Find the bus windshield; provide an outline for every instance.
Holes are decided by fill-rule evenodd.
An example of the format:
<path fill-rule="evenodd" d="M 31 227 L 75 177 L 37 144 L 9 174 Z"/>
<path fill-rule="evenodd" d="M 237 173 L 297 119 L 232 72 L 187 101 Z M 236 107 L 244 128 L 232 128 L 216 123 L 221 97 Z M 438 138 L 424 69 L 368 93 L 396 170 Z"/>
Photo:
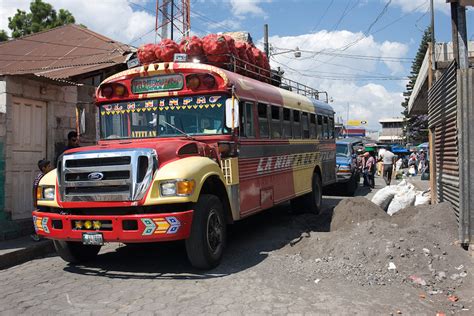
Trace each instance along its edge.
<path fill-rule="evenodd" d="M 225 96 L 200 95 L 202 96 L 178 97 L 170 97 L 148 100 L 130 101 L 118 103 L 100 105 L 100 125 L 101 139 L 147 138 L 182 136 L 184 133 L 188 135 L 213 135 L 230 133 L 225 124 Z"/>

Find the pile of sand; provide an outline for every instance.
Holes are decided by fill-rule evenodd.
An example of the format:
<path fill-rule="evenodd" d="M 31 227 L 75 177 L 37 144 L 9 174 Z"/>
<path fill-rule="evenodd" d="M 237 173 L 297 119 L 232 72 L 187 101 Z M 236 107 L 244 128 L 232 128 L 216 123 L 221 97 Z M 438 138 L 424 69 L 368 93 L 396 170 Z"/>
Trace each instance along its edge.
<path fill-rule="evenodd" d="M 295 259 L 291 269 L 311 279 L 327 278 L 334 280 L 340 278 L 360 286 L 411 286 L 419 288 L 428 296 L 465 295 L 473 289 L 472 269 L 473 259 L 460 245 L 456 244 L 458 228 L 454 211 L 449 204 L 427 205 L 406 208 L 390 217 L 380 208 L 365 198 L 357 197 L 343 200 L 335 207 L 331 227 L 331 231 L 327 233 L 311 233 L 311 237 L 303 239 L 294 246 L 288 246 L 283 250 L 286 256 Z M 454 311 L 464 307 L 462 302 L 456 302 L 446 307 Z M 445 297 L 438 301 L 448 302 Z"/>

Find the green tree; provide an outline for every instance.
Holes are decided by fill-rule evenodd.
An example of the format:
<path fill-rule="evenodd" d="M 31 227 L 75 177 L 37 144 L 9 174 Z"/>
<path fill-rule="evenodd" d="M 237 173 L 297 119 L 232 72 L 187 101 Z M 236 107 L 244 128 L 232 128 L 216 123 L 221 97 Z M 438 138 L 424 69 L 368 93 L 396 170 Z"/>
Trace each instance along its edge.
<path fill-rule="evenodd" d="M 9 37 L 8 36 L 8 35 L 5 30 L 0 30 L 0 42 L 7 41 Z"/>
<path fill-rule="evenodd" d="M 405 117 L 404 128 L 404 134 L 405 140 L 414 143 L 421 143 L 428 140 L 428 119 L 427 115 L 416 115 L 408 116 L 408 103 L 416 81 L 431 39 L 431 31 L 429 26 L 424 32 L 418 51 L 412 63 L 408 84 L 406 86 L 406 91 L 402 94 L 406 97 L 401 104 L 404 109 L 402 113 Z"/>
<path fill-rule="evenodd" d="M 73 16 L 68 10 L 60 9 L 58 14 L 51 4 L 44 2 L 41 0 L 35 0 L 30 3 L 30 13 L 17 9 L 17 13 L 12 17 L 7 18 L 9 22 L 8 26 L 12 31 L 12 37 L 16 38 L 67 24 L 75 23 L 75 20 Z"/>

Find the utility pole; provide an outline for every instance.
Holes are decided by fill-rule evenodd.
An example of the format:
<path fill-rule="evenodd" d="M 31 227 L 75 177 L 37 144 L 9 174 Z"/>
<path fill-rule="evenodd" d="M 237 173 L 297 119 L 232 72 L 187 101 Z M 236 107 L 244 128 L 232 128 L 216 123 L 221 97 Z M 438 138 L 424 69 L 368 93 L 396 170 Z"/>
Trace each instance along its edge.
<path fill-rule="evenodd" d="M 431 199 L 431 203 L 435 204 L 437 200 L 436 180 L 437 176 L 436 171 L 436 161 L 435 138 L 435 128 L 428 128 L 428 136 L 429 148 L 428 148 L 430 160 L 429 163 L 430 177 Z M 434 7 L 433 0 L 430 0 L 431 26 L 430 25 L 431 31 L 431 41 L 429 44 L 429 49 L 430 55 L 428 77 L 428 90 L 432 88 L 433 82 L 433 78 L 436 67 L 435 53 L 436 49 L 435 41 L 434 24 Z"/>
<path fill-rule="evenodd" d="M 269 50 L 268 33 L 268 24 L 264 24 L 264 51 L 268 58 L 269 58 Z"/>
<path fill-rule="evenodd" d="M 466 10 L 465 5 L 474 6 L 474 1 L 463 0 L 451 0 L 452 38 L 453 36 L 453 51 L 457 67 L 457 124 L 458 147 L 459 167 L 459 239 L 463 245 L 468 245 L 471 237 L 473 223 L 471 221 L 472 216 L 471 212 L 474 207 L 474 195 L 472 194 L 474 187 L 472 180 L 474 176 L 474 161 L 472 153 L 474 153 L 474 128 L 472 125 L 474 118 L 474 110 L 472 105 L 473 95 L 472 87 L 473 83 L 474 73 L 473 69 L 469 69 L 467 33 Z"/>

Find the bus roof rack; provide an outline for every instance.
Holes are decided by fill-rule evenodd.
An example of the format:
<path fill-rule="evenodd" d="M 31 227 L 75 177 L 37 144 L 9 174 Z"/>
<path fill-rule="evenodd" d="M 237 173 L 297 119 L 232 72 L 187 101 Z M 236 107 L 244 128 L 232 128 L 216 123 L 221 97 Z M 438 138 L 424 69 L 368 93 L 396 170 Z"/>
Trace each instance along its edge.
<path fill-rule="evenodd" d="M 215 57 L 219 56 L 229 61 L 227 62 L 204 62 L 204 63 L 213 65 L 254 79 L 268 83 L 286 90 L 294 92 L 315 99 L 320 100 L 319 94 L 325 94 L 326 97 L 324 101 L 327 103 L 329 102 L 327 91 L 320 91 L 291 79 L 283 77 L 284 72 L 279 69 L 275 70 L 273 69 L 269 70 L 260 67 L 247 61 L 240 59 L 234 55 L 230 54 L 216 54 Z"/>

